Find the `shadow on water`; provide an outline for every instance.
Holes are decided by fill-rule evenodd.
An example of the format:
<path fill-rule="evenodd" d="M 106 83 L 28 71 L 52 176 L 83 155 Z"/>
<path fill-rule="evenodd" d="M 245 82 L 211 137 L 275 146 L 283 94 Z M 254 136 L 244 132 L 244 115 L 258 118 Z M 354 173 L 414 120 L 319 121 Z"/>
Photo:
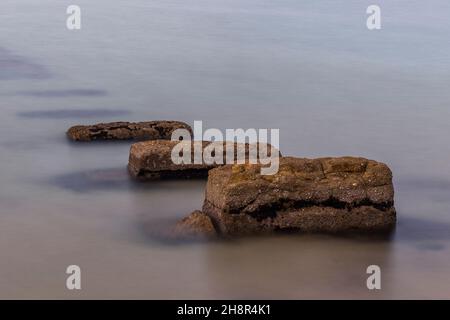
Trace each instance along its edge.
<path fill-rule="evenodd" d="M 185 208 L 200 208 L 203 197 L 205 179 L 197 179 L 202 181 L 201 186 L 197 181 L 181 180 L 169 180 L 145 182 L 137 181 L 131 178 L 125 165 L 121 167 L 89 170 L 74 172 L 57 176 L 49 180 L 51 184 L 64 189 L 82 193 L 86 192 L 99 191 L 148 190 L 153 192 L 147 195 L 152 196 L 162 203 L 167 203 L 167 206 L 158 207 L 158 212 L 162 212 L 164 216 L 153 216 L 150 209 L 138 215 L 138 227 L 146 240 L 159 242 L 167 245 L 205 242 L 204 238 L 199 241 L 186 241 L 173 238 L 173 227 L 180 218 L 189 214 L 190 210 Z M 443 250 L 450 239 L 450 223 L 421 218 L 409 217 L 406 213 L 398 212 L 398 221 L 395 229 L 390 232 L 370 234 L 358 233 L 350 233 L 329 235 L 317 234 L 302 234 L 294 233 L 269 236 L 275 238 L 284 237 L 301 242 L 306 238 L 322 238 L 326 241 L 343 240 L 361 243 L 378 243 L 382 244 L 401 243 L 410 245 L 419 250 Z M 148 208 L 147 196 L 144 198 L 136 197 L 137 205 Z M 248 239 L 255 239 L 255 236 L 237 239 L 244 242 Z M 226 243 L 235 243 L 236 239 L 232 241 L 227 240 Z M 175 196 L 178 202 L 174 203 Z M 442 182 L 437 184 L 442 187 Z"/>
<path fill-rule="evenodd" d="M 419 195 L 421 197 L 425 200 L 422 201 L 430 201 L 442 203 L 449 203 L 450 198 L 448 196 L 450 189 L 450 180 L 446 179 L 438 178 L 405 178 L 397 181 L 395 185 L 397 193 L 407 197 L 410 195 L 413 195 L 415 201 Z"/>
<path fill-rule="evenodd" d="M 166 179 L 162 181 L 139 181 L 133 178 L 129 175 L 127 166 L 103 169 L 96 169 L 81 171 L 58 175 L 48 180 L 50 184 L 64 189 L 82 193 L 96 191 L 105 191 L 109 190 L 113 191 L 134 190 L 155 190 L 164 192 L 165 191 L 182 191 L 184 187 L 183 180 L 179 181 L 175 179 Z M 206 181 L 205 178 L 191 179 L 197 181 Z M 186 180 L 185 182 L 190 182 Z"/>
<path fill-rule="evenodd" d="M 32 111 L 28 111 L 18 112 L 17 116 L 22 118 L 41 119 L 55 119 L 78 118 L 91 118 L 110 117 L 130 115 L 132 112 L 128 110 L 97 109 L 91 109 L 87 110 L 81 109 L 61 109 L 59 110 L 48 110 Z"/>
<path fill-rule="evenodd" d="M 19 91 L 18 94 L 20 95 L 36 97 L 49 98 L 73 97 L 92 97 L 107 96 L 107 90 L 95 89 L 69 89 L 67 90 L 51 90 L 29 91 Z"/>
<path fill-rule="evenodd" d="M 395 236 L 395 242 L 407 243 L 420 250 L 441 250 L 445 249 L 446 245 L 450 240 L 450 224 L 448 219 L 438 220 L 436 213 L 440 214 L 450 211 L 448 194 L 450 190 L 450 180 L 443 178 L 435 177 L 431 178 L 423 177 L 405 177 L 397 181 L 395 185 L 397 199 L 403 208 L 407 208 L 410 212 L 399 211 L 397 215 L 397 226 Z"/>
<path fill-rule="evenodd" d="M 0 146 L 12 150 L 19 150 L 23 151 L 43 149 L 45 147 L 50 148 L 54 148 L 55 145 L 67 145 L 75 151 L 81 149 L 86 150 L 90 150 L 97 153 L 101 150 L 106 151 L 117 150 L 121 150 L 127 154 L 130 147 L 133 143 L 138 142 L 138 140 L 98 140 L 86 142 L 74 141 L 68 138 L 66 132 L 71 125 L 77 125 L 77 122 L 73 122 L 72 124 L 68 125 L 66 130 L 61 131 L 57 134 L 46 137 L 46 139 L 38 138 L 27 136 L 21 137 L 17 139 L 0 142 Z"/>
<path fill-rule="evenodd" d="M 139 228 L 144 235 L 146 239 L 168 245 L 178 245 L 198 243 L 219 242 L 232 244 L 249 242 L 265 239 L 287 239 L 301 243 L 307 239 L 320 239 L 324 241 L 334 241 L 338 240 L 356 242 L 361 244 L 366 243 L 371 243 L 388 244 L 392 242 L 395 237 L 395 228 L 388 231 L 371 233 L 365 233 L 352 231 L 339 233 L 324 233 L 320 232 L 314 233 L 306 233 L 292 230 L 280 232 L 276 232 L 272 234 L 254 235 L 250 235 L 234 237 L 218 236 L 214 239 L 201 238 L 195 239 L 185 238 L 177 238 L 173 231 L 175 225 L 182 217 L 175 218 L 171 217 L 153 217 L 148 212 L 139 216 Z M 185 212 L 184 217 L 188 216 L 189 212 Z"/>
<path fill-rule="evenodd" d="M 247 236 L 240 236 L 235 238 L 223 237 L 219 236 L 213 239 L 201 238 L 179 238 L 173 231 L 174 227 L 181 218 L 177 219 L 171 218 L 158 218 L 152 219 L 147 217 L 147 219 L 141 219 L 139 227 L 145 238 L 150 241 L 154 241 L 160 244 L 169 246 L 174 245 L 190 245 L 200 243 L 216 243 L 218 242 L 226 244 L 235 245 L 241 243 L 263 240 L 273 239 L 275 242 L 278 239 L 286 239 L 301 243 L 305 240 L 309 241 L 310 239 L 314 238 L 332 242 L 338 240 L 344 240 L 353 241 L 361 243 L 384 243 L 389 244 L 393 238 L 393 232 L 390 234 L 359 234 L 355 233 L 339 234 L 315 233 L 298 233 L 292 232 Z M 189 214 L 187 211 L 186 216 Z"/>
<path fill-rule="evenodd" d="M 43 66 L 23 57 L 14 54 L 5 49 L 0 47 L 0 80 L 32 79 L 46 79 L 51 77 L 50 72 Z"/>
<path fill-rule="evenodd" d="M 418 190 L 416 189 L 425 190 L 450 190 L 450 180 L 440 179 L 433 179 L 409 178 L 398 180 L 397 185 L 403 189 L 410 190 Z"/>
<path fill-rule="evenodd" d="M 159 245 L 170 246 L 180 246 L 200 244 L 216 243 L 220 242 L 225 243 L 231 243 L 231 240 L 227 240 L 220 238 L 192 237 L 179 235 L 175 230 L 176 224 L 183 218 L 166 217 L 168 218 L 151 218 L 146 214 L 142 214 L 139 218 L 138 228 L 142 237 L 139 242 L 145 245 L 151 242 L 158 243 Z M 186 212 L 186 216 L 190 213 Z"/>

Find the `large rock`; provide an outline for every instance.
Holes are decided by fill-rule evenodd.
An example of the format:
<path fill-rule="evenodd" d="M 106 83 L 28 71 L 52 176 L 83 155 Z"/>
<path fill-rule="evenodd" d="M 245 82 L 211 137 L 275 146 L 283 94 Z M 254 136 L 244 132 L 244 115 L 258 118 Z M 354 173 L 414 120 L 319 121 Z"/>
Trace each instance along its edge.
<path fill-rule="evenodd" d="M 209 170 L 221 165 L 217 163 L 205 163 L 202 158 L 198 163 L 194 163 L 194 143 L 199 145 L 203 153 L 207 148 L 211 151 L 216 146 L 221 146 L 223 151 L 222 155 L 216 155 L 221 158 L 222 163 L 226 163 L 226 146 L 224 142 L 195 141 L 182 141 L 154 140 L 135 143 L 131 146 L 130 150 L 128 167 L 129 171 L 132 176 L 141 180 L 148 180 L 170 178 L 184 178 L 207 177 Z M 189 148 L 191 152 L 191 163 L 184 163 L 176 164 L 172 159 L 172 151 L 176 146 L 183 147 L 183 144 Z M 250 155 L 250 144 L 242 144 L 234 143 L 234 161 L 236 161 L 238 146 L 245 148 L 245 156 L 248 162 Z M 272 149 L 268 143 L 266 146 L 269 151 Z"/>
<path fill-rule="evenodd" d="M 372 160 L 351 157 L 308 159 L 285 157 L 280 159 L 279 171 L 274 175 L 260 175 L 259 165 L 226 165 L 209 171 L 206 193 L 203 210 L 213 221 L 222 235 L 229 236 L 250 234 L 269 233 L 277 231 L 320 232 L 375 231 L 389 230 L 395 225 L 396 215 L 394 207 L 392 173 L 386 165 Z"/>
<path fill-rule="evenodd" d="M 150 121 L 148 122 L 122 122 L 102 123 L 91 125 L 79 125 L 71 127 L 67 132 L 69 138 L 75 141 L 108 140 L 126 140 L 130 139 L 145 140 L 167 139 L 171 139 L 172 132 L 177 129 L 186 129 L 190 132 L 192 132 L 191 128 L 187 123 L 176 121 Z"/>

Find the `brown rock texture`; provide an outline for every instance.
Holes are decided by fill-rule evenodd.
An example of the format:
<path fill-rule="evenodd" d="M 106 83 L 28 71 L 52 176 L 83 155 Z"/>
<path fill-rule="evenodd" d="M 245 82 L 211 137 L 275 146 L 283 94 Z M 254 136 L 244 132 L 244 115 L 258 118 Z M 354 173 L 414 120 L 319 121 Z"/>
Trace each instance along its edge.
<path fill-rule="evenodd" d="M 196 210 L 186 217 L 182 219 L 175 225 L 173 233 L 173 238 L 178 239 L 189 240 L 212 239 L 216 237 L 217 233 L 213 225 L 211 219 L 207 215 L 200 211 Z"/>
<path fill-rule="evenodd" d="M 207 146 L 211 147 L 217 144 L 223 146 L 222 162 L 225 163 L 226 157 L 225 153 L 226 149 L 224 142 L 195 141 L 186 141 L 154 140 L 135 143 L 131 146 L 130 150 L 128 167 L 129 171 L 132 176 L 141 180 L 149 180 L 169 178 L 184 178 L 207 177 L 209 170 L 220 165 L 216 163 L 210 164 L 206 164 L 203 160 L 197 164 L 194 163 L 194 143 L 199 145 L 203 151 Z M 180 143 L 188 144 L 191 151 L 191 159 L 193 161 L 189 164 L 175 164 L 172 160 L 172 149 Z M 245 149 L 246 159 L 249 159 L 249 144 L 245 144 Z M 236 159 L 238 143 L 234 143 L 234 159 Z M 267 145 L 268 150 L 271 150 L 271 146 Z"/>
<path fill-rule="evenodd" d="M 192 132 L 191 128 L 187 123 L 176 121 L 150 121 L 146 122 L 122 122 L 102 123 L 91 125 L 79 125 L 71 127 L 67 132 L 67 136 L 74 141 L 110 140 L 126 140 L 131 139 L 142 140 L 171 139 L 172 132 L 177 129 L 186 129 L 190 132 Z"/>
<path fill-rule="evenodd" d="M 222 235 L 229 236 L 268 233 L 280 231 L 311 232 L 328 232 L 332 233 L 352 231 L 384 231 L 392 229 L 396 221 L 396 214 L 394 206 L 394 193 L 391 171 L 385 164 L 363 158 L 349 157 L 309 159 L 288 157 L 282 157 L 280 161 L 279 171 L 274 175 L 260 175 L 259 165 L 228 165 L 212 169 L 209 173 L 203 212 L 210 216 L 216 228 Z"/>

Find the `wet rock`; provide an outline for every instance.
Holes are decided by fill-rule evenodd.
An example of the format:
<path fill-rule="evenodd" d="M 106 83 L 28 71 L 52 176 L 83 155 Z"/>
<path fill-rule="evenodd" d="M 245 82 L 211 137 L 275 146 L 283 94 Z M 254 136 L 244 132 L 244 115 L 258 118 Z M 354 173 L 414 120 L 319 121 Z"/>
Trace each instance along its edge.
<path fill-rule="evenodd" d="M 280 158 L 279 171 L 273 175 L 260 175 L 259 165 L 228 165 L 212 169 L 209 173 L 203 212 L 209 216 L 221 234 L 227 236 L 268 233 L 281 231 L 298 232 L 312 232 L 381 231 L 390 230 L 395 226 L 396 216 L 394 205 L 394 193 L 391 171 L 385 164 L 362 158 L 349 157 L 308 159 L 286 157 Z"/>
<path fill-rule="evenodd" d="M 48 182 L 58 187 L 82 193 L 91 192 L 101 190 L 110 190 L 114 191 L 139 187 L 139 184 L 133 183 L 128 174 L 126 168 L 121 167 L 119 168 L 93 169 L 94 170 L 79 171 L 62 174 L 51 178 L 46 182 Z"/>
<path fill-rule="evenodd" d="M 107 95 L 107 91 L 99 89 L 70 89 L 68 90 L 52 90 L 30 91 L 20 91 L 19 94 L 27 96 L 41 97 L 46 98 L 54 98 L 73 97 L 71 96 L 80 97 L 84 96 L 86 97 L 90 97 L 103 96 Z"/>
<path fill-rule="evenodd" d="M 75 141 L 109 140 L 126 140 L 130 139 L 143 140 L 170 139 L 173 131 L 177 129 L 186 129 L 192 131 L 190 126 L 184 122 L 174 121 L 150 121 L 148 122 L 123 122 L 101 123 L 93 125 L 79 125 L 71 127 L 67 132 L 69 138 Z"/>
<path fill-rule="evenodd" d="M 37 63 L 29 59 L 13 53 L 1 47 L 0 48 L 0 80 L 6 80 L 29 79 L 46 79 L 51 78 L 50 72 L 44 66 Z"/>
<path fill-rule="evenodd" d="M 207 215 L 200 211 L 196 210 L 186 217 L 180 220 L 175 226 L 173 232 L 173 238 L 181 240 L 192 240 L 211 239 L 215 238 L 217 234 L 211 220 Z"/>
<path fill-rule="evenodd" d="M 158 140 L 135 143 L 131 146 L 128 167 L 129 171 L 132 176 L 141 180 L 148 180 L 174 178 L 188 178 L 207 177 L 209 170 L 218 166 L 226 162 L 226 152 L 227 150 L 225 142 L 195 141 L 180 141 Z M 218 162 L 205 163 L 203 156 L 195 164 L 195 149 L 197 145 L 202 154 L 208 150 L 216 157 L 213 151 L 216 146 L 220 146 L 223 151 L 221 155 L 216 156 L 222 160 Z M 176 164 L 172 159 L 172 151 L 177 145 L 179 149 L 184 149 L 183 145 L 191 152 L 190 156 L 191 162 Z M 250 144 L 242 144 L 234 143 L 234 161 L 236 160 L 238 152 L 238 146 L 243 146 L 245 151 L 245 159 L 249 159 L 250 155 Z M 271 146 L 267 144 L 267 150 L 271 151 Z"/>

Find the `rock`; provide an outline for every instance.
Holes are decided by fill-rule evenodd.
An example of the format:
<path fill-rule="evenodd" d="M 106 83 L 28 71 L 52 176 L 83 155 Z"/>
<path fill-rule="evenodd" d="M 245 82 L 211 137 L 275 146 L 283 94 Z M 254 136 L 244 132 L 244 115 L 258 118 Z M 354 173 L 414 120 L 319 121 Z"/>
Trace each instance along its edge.
<path fill-rule="evenodd" d="M 200 211 L 196 210 L 186 217 L 180 220 L 175 226 L 173 232 L 173 238 L 180 240 L 193 240 L 212 239 L 216 237 L 217 233 L 213 225 L 211 219 L 207 215 Z"/>
<path fill-rule="evenodd" d="M 279 171 L 274 175 L 260 175 L 258 165 L 228 165 L 212 169 L 209 173 L 203 212 L 209 216 L 220 233 L 226 236 L 267 233 L 282 231 L 309 232 L 380 231 L 389 230 L 395 225 L 396 217 L 393 198 L 394 194 L 391 171 L 385 164 L 362 158 L 349 157 L 309 159 L 282 157 L 280 161 Z"/>
<path fill-rule="evenodd" d="M 148 180 L 170 178 L 186 178 L 207 177 L 209 170 L 220 165 L 216 163 L 207 164 L 201 158 L 198 164 L 194 163 L 194 143 L 199 145 L 202 152 L 208 148 L 212 148 L 215 146 L 220 146 L 224 149 L 221 157 L 222 163 L 226 163 L 226 148 L 224 142 L 195 141 L 187 141 L 155 140 L 135 143 L 131 146 L 130 151 L 128 169 L 132 176 L 141 180 Z M 171 156 L 173 148 L 177 146 L 186 146 L 191 152 L 191 163 L 183 164 L 185 163 L 178 164 L 174 163 Z M 236 159 L 238 145 L 243 146 L 243 144 L 234 143 L 234 159 Z M 245 151 L 246 159 L 249 159 L 249 144 L 245 144 Z M 267 145 L 268 150 L 271 150 L 271 146 Z"/>
<path fill-rule="evenodd" d="M 126 140 L 130 139 L 145 140 L 167 139 L 171 139 L 172 132 L 177 129 L 186 129 L 192 132 L 191 128 L 187 123 L 176 121 L 151 121 L 147 122 L 123 122 L 101 123 L 93 125 L 79 125 L 71 127 L 67 132 L 67 136 L 74 141 L 110 140 Z"/>

